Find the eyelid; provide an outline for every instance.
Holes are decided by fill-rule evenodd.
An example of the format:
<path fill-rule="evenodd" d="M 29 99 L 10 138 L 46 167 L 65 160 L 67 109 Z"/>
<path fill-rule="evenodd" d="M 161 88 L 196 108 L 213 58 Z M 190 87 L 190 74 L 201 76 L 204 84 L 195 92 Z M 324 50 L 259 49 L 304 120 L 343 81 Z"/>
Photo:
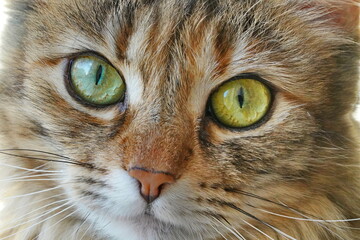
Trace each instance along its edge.
<path fill-rule="evenodd" d="M 67 58 L 67 59 L 71 61 L 71 60 L 75 60 L 77 58 L 81 57 L 92 56 L 98 58 L 103 61 L 110 65 L 114 68 L 120 73 L 122 72 L 117 68 L 117 67 L 113 65 L 111 61 L 102 54 L 94 51 L 88 50 L 84 51 L 83 51 L 69 55 Z"/>

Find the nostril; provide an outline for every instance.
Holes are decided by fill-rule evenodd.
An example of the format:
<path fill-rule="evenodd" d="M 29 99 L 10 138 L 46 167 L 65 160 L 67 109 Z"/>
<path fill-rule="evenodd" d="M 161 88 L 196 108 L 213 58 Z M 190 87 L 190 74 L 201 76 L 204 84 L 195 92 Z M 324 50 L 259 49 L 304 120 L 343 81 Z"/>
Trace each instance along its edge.
<path fill-rule="evenodd" d="M 153 202 L 156 198 L 158 198 L 164 186 L 164 185 L 169 184 L 175 182 L 175 178 L 172 174 L 168 173 L 152 171 L 150 171 L 143 169 L 137 168 L 133 168 L 129 170 L 129 175 L 138 180 L 140 189 L 140 192 L 144 199 L 149 203 Z"/>

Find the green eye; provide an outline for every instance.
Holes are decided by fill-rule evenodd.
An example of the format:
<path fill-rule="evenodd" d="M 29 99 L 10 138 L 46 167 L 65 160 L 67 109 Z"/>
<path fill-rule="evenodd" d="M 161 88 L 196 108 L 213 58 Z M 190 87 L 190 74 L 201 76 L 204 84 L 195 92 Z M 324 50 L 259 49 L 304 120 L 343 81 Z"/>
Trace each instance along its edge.
<path fill-rule="evenodd" d="M 71 76 L 71 82 L 74 90 L 77 95 L 88 103 L 98 105 L 108 105 L 116 103 L 124 98 L 126 88 L 123 80 L 115 68 L 106 62 L 96 57 L 90 56 L 85 56 L 74 59 L 72 63 L 70 72 Z"/>
<path fill-rule="evenodd" d="M 212 95 L 210 101 L 212 110 L 218 121 L 228 127 L 235 128 L 240 128 L 247 127 L 254 124 L 263 118 L 270 108 L 271 100 L 271 93 L 268 87 L 259 81 L 252 79 L 239 79 L 227 82 L 219 87 Z"/>

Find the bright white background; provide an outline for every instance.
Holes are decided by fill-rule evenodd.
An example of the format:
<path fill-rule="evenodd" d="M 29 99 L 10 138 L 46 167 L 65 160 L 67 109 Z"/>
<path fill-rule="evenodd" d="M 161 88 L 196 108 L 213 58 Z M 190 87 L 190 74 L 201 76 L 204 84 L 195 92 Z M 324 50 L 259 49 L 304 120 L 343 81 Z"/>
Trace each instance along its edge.
<path fill-rule="evenodd" d="M 6 17 L 4 13 L 4 0 L 0 0 L 0 36 L 1 38 L 1 33 L 3 29 L 4 25 L 4 24 L 6 21 Z M 0 198 L 0 212 L 4 207 L 4 206 Z M 1 42 L 0 40 L 0 44 L 1 46 Z M 0 53 L 1 55 L 1 51 Z"/>
<path fill-rule="evenodd" d="M 1 33 L 3 29 L 4 25 L 6 21 L 6 16 L 4 12 L 4 0 L 0 0 L 0 36 L 1 38 Z"/>

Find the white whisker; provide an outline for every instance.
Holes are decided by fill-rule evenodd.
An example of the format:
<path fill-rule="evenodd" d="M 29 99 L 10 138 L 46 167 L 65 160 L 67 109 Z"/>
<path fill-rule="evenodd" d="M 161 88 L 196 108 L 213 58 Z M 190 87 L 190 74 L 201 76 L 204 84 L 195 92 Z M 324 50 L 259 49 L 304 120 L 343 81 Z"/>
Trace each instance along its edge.
<path fill-rule="evenodd" d="M 31 201 L 29 204 L 22 206 L 21 206 L 12 210 L 15 212 L 16 212 L 24 208 L 29 208 L 29 206 L 40 203 L 47 200 L 59 197 L 60 196 L 66 195 L 66 193 L 62 193 L 60 194 L 59 194 L 49 197 L 35 201 Z"/>
<path fill-rule="evenodd" d="M 48 152 L 40 150 L 30 149 L 0 149 L 0 152 L 12 152 L 17 151 L 28 152 L 41 154 L 55 156 L 60 158 L 61 159 L 70 159 L 70 158 L 59 154 Z"/>
<path fill-rule="evenodd" d="M 16 180 L 8 181 L 13 183 L 16 182 L 26 182 L 41 181 L 60 181 L 64 179 L 61 178 L 45 178 L 41 179 L 30 179 Z"/>
<path fill-rule="evenodd" d="M 274 230 L 276 232 L 289 239 L 293 240 L 297 240 L 297 239 L 285 233 L 279 229 L 265 222 L 263 222 L 263 224 Z"/>
<path fill-rule="evenodd" d="M 20 171 L 19 173 L 12 176 L 13 177 L 17 177 L 26 176 L 27 174 L 38 173 L 49 173 L 47 172 L 39 172 L 24 170 L 25 171 Z M 33 168 L 33 170 L 37 170 L 38 171 L 40 169 L 45 167 L 48 163 L 44 163 L 46 164 L 43 164 L 35 168 Z"/>
<path fill-rule="evenodd" d="M 12 165 L 3 163 L 0 163 L 0 166 L 4 166 L 9 167 L 16 169 L 32 172 L 37 172 L 52 173 L 60 173 L 64 171 L 58 171 L 42 170 L 37 170 L 36 168 L 32 169 L 30 169 L 22 167 Z M 47 163 L 43 165 L 41 166 L 43 166 L 47 164 Z"/>
<path fill-rule="evenodd" d="M 314 222 L 318 224 L 320 226 L 324 228 L 339 238 L 343 240 L 345 240 L 342 237 L 333 231 L 328 227 L 322 224 L 323 223 L 330 223 L 325 220 L 312 219 L 308 218 L 300 218 L 288 216 L 271 212 L 269 211 L 257 208 L 254 209 L 256 209 L 263 212 L 268 213 L 272 215 L 281 217 L 294 220 L 308 222 Z M 336 225 L 333 227 L 337 227 Z"/>
<path fill-rule="evenodd" d="M 269 211 L 261 209 L 256 208 L 257 210 L 277 216 L 289 219 L 297 220 L 300 221 L 313 222 L 330 223 L 345 222 L 360 221 L 360 218 L 350 219 L 346 219 L 332 220 L 320 219 L 302 218 L 293 217 L 276 213 Z"/>
<path fill-rule="evenodd" d="M 42 218 L 43 217 L 49 214 L 70 203 L 70 201 L 67 201 L 66 203 L 49 210 L 42 214 L 34 218 L 27 221 L 23 222 L 11 227 L 4 229 L 3 228 L 0 232 L 4 232 L 15 228 L 25 224 L 28 223 L 29 223 Z"/>
<path fill-rule="evenodd" d="M 311 219 L 310 217 L 300 212 L 295 210 L 295 209 L 292 208 L 287 206 L 286 204 L 281 202 L 280 200 L 279 203 L 287 208 L 291 211 L 307 219 Z M 347 229 L 360 230 L 360 228 L 344 226 L 340 226 L 333 224 L 331 226 L 342 229 Z M 329 221 L 327 220 L 320 220 L 323 221 L 327 221 L 326 223 L 335 223 L 333 222 L 327 222 Z M 337 235 L 337 234 L 330 230 L 333 234 Z M 313 220 L 319 220 L 317 219 L 312 219 Z M 327 227 L 324 228 L 328 229 Z M 312 221 L 315 222 L 317 221 Z M 336 221 L 338 221 L 337 219 Z"/>
<path fill-rule="evenodd" d="M 209 225 L 220 235 L 221 235 L 222 238 L 226 240 L 228 240 L 216 227 L 211 224 Z"/>
<path fill-rule="evenodd" d="M 20 231 L 21 232 L 25 231 L 34 227 L 35 226 L 36 226 L 54 217 L 66 211 L 76 205 L 74 204 L 70 206 L 55 214 L 49 217 L 44 219 L 41 221 L 26 228 Z M 1 240 L 7 239 L 19 233 L 20 232 L 15 232 L 17 233 L 14 233 L 5 237 L 0 239 Z M 63 205 L 57 208 L 57 209 L 64 206 L 69 203 L 67 203 Z"/>
<path fill-rule="evenodd" d="M 81 228 L 87 221 L 91 213 L 89 211 L 88 215 L 87 213 L 85 218 L 78 228 L 75 235 L 78 235 Z"/>
<path fill-rule="evenodd" d="M 58 186 L 56 187 L 55 187 L 47 189 L 34 192 L 21 195 L 8 197 L 6 198 L 4 198 L 4 200 L 9 199 L 14 199 L 23 197 L 30 196 L 46 192 L 52 191 L 54 190 L 62 188 L 60 187 L 62 186 Z"/>
<path fill-rule="evenodd" d="M 55 223 L 48 227 L 51 228 L 55 226 L 64 220 L 75 214 L 75 213 L 79 211 L 80 210 L 74 210 L 74 211 L 64 217 Z M 75 206 L 75 205 L 76 204 L 72 205 Z"/>
<path fill-rule="evenodd" d="M 246 240 L 242 235 L 237 233 L 232 226 L 229 227 L 225 225 L 225 224 L 215 217 L 212 218 L 219 223 L 226 229 L 232 233 L 233 235 L 239 239 L 244 240 Z"/>
<path fill-rule="evenodd" d="M 32 175 L 17 177 L 13 177 L 5 179 L 1 179 L 0 182 L 3 182 L 15 180 L 26 179 L 35 177 L 39 177 L 56 176 L 65 176 L 64 174 L 56 173 L 52 173 L 50 174 L 40 174 Z"/>
<path fill-rule="evenodd" d="M 275 240 L 267 234 L 262 231 L 256 227 L 245 220 L 242 220 L 243 222 L 251 227 L 263 235 L 272 240 Z"/>
<path fill-rule="evenodd" d="M 95 222 L 91 223 L 93 224 L 89 224 L 89 226 L 83 234 L 80 239 L 81 240 L 85 237 L 88 232 L 92 227 L 94 224 L 95 226 Z M 87 218 L 82 225 L 86 223 L 88 220 Z"/>
<path fill-rule="evenodd" d="M 62 203 L 69 200 L 65 199 L 64 199 L 62 200 L 56 201 L 41 207 L 31 211 L 24 215 L 13 220 L 12 223 L 16 223 L 18 221 L 22 220 L 27 216 L 32 214 L 33 213 L 43 209 L 47 209 L 46 208 L 59 203 Z M 25 222 L 21 223 L 24 224 L 24 223 Z"/>

